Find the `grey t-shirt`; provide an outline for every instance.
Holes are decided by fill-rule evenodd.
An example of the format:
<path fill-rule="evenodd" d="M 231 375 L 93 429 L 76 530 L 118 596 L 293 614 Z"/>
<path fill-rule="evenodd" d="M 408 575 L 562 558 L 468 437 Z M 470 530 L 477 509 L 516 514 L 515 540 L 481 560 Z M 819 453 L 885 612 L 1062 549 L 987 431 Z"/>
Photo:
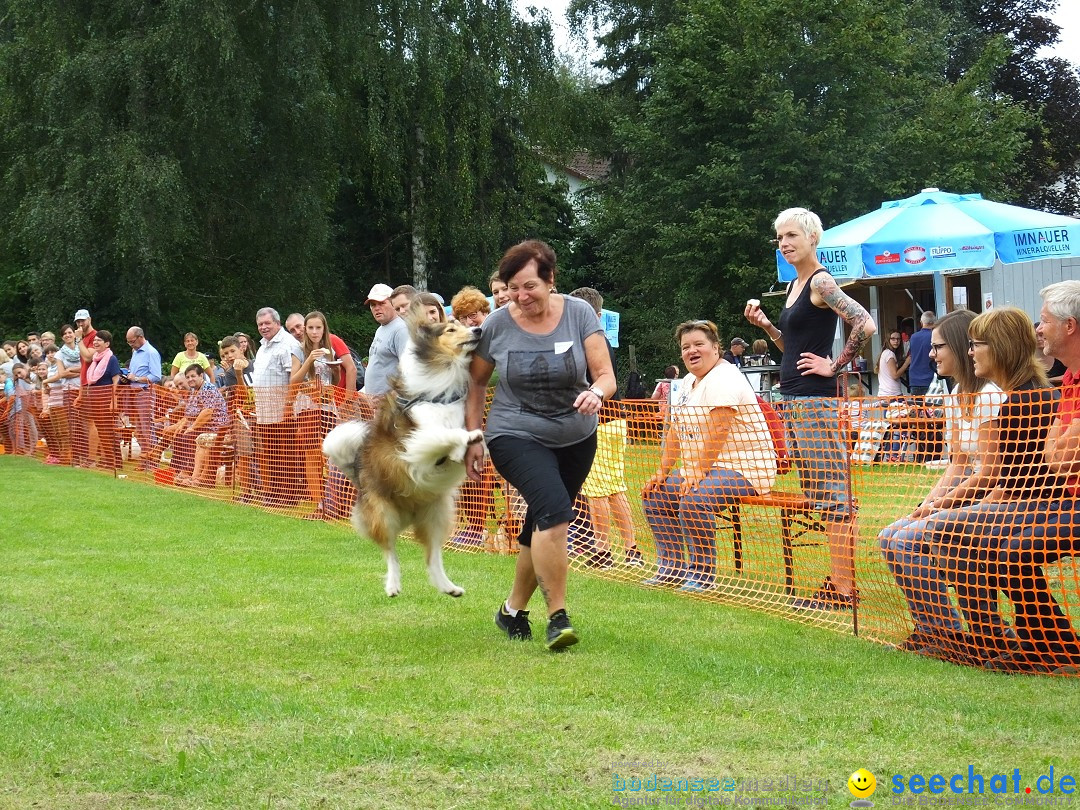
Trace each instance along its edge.
<path fill-rule="evenodd" d="M 593 433 L 597 427 L 597 416 L 579 414 L 573 407 L 574 399 L 589 386 L 586 380 L 587 365 L 584 342 L 589 335 L 602 332 L 599 320 L 591 307 L 580 299 L 563 296 L 564 306 L 562 317 L 554 330 L 546 335 L 531 334 L 520 328 L 511 316 L 508 307 L 499 308 L 483 322 L 480 343 L 476 351 L 481 358 L 494 364 L 499 376 L 485 431 L 487 440 L 503 435 L 531 439 L 547 447 L 563 447 L 578 443 Z"/>
<path fill-rule="evenodd" d="M 386 393 L 390 389 L 389 380 L 397 371 L 400 359 L 406 348 L 409 336 L 407 326 L 401 317 L 395 317 L 392 321 L 378 327 L 371 343 L 363 391 L 367 394 L 374 396 Z"/>

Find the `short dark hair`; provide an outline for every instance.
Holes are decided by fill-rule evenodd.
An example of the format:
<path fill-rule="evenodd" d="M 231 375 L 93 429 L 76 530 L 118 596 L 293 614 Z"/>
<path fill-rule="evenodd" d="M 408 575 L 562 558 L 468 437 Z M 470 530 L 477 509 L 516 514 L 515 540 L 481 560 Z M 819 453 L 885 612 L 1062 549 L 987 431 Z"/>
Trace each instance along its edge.
<path fill-rule="evenodd" d="M 192 363 L 187 366 L 184 370 L 184 376 L 185 376 L 192 371 L 196 371 L 201 377 L 204 373 L 204 369 L 197 363 Z"/>
<path fill-rule="evenodd" d="M 111 344 L 113 337 L 111 332 L 107 330 L 97 330 L 96 336 L 106 343 Z"/>
<path fill-rule="evenodd" d="M 531 261 L 535 260 L 537 264 L 537 275 L 546 282 L 553 283 L 555 278 L 556 270 L 556 254 L 547 243 L 539 240 L 526 240 L 508 249 L 500 261 L 498 269 L 498 278 L 506 284 Z"/>

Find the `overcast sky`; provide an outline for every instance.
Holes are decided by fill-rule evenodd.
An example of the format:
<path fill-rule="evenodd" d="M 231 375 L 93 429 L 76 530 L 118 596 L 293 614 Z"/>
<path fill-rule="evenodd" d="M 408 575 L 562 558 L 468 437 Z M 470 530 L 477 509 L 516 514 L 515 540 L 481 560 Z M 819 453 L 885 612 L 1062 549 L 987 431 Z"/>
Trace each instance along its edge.
<path fill-rule="evenodd" d="M 1061 28 L 1061 40 L 1053 51 L 1057 55 L 1080 65 L 1080 3 L 1076 0 L 1060 0 L 1058 10 L 1052 15 L 1054 20 Z M 562 51 L 579 52 L 578 46 L 570 43 L 565 18 L 565 10 L 568 0 L 514 0 L 520 14 L 527 17 L 526 9 L 530 6 L 550 10 L 555 37 L 556 50 Z"/>

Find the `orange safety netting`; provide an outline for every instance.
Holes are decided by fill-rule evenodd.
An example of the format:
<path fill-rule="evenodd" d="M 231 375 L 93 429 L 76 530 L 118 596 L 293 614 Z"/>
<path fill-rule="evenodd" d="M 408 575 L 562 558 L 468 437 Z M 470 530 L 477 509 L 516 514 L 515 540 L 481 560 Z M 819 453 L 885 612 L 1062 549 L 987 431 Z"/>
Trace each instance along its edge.
<path fill-rule="evenodd" d="M 942 399 L 801 401 L 745 408 L 668 412 L 667 406 L 651 400 L 607 404 L 599 428 L 597 454 L 568 534 L 571 567 L 615 580 L 676 590 L 693 598 L 736 604 L 954 661 L 1008 671 L 1080 674 L 1080 580 L 1073 560 L 1074 482 L 1058 477 L 1042 460 L 1043 441 L 1054 420 L 1056 404 L 1045 392 L 1019 392 L 987 403 Z M 142 390 L 105 387 L 68 391 L 63 404 L 6 414 L 2 428 L 6 452 L 35 452 L 54 463 L 93 466 L 135 480 L 188 488 L 204 497 L 237 501 L 301 517 L 346 520 L 355 497 L 353 487 L 321 456 L 321 438 L 340 418 L 370 418 L 370 412 L 319 387 L 225 390 L 227 420 L 222 424 L 186 412 L 186 394 L 162 387 Z M 481 483 L 466 482 L 459 495 L 458 526 L 447 547 L 481 553 L 515 553 L 525 507 L 520 496 L 499 477 L 489 461 Z M 660 470 L 665 445 L 676 439 L 680 449 L 670 470 Z"/>

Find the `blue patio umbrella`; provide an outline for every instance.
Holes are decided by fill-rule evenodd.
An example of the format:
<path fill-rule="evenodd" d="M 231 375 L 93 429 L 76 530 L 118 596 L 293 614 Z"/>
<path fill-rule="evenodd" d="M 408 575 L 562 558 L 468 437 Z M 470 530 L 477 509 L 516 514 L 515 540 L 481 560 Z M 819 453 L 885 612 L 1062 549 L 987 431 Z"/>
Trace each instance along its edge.
<path fill-rule="evenodd" d="M 989 268 L 998 260 L 1005 264 L 1043 259 L 1080 256 L 1080 219 L 986 200 L 979 194 L 952 194 L 932 188 L 906 199 L 884 202 L 879 209 L 825 231 L 818 247 L 819 259 L 836 278 L 848 279 Z M 785 282 L 795 278 L 795 270 L 777 250 L 778 279 Z"/>

